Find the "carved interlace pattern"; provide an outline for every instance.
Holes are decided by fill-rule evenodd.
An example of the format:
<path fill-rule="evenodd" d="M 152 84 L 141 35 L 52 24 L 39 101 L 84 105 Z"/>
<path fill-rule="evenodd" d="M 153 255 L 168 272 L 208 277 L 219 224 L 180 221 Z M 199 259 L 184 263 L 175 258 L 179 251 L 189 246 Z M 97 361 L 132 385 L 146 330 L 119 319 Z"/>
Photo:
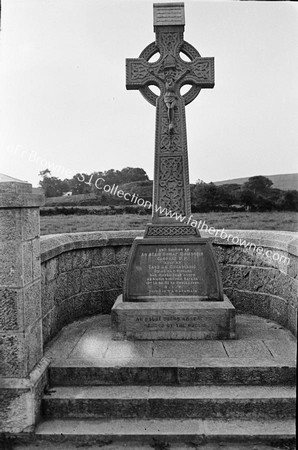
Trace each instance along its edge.
<path fill-rule="evenodd" d="M 174 152 L 182 152 L 182 140 L 180 130 L 180 118 L 177 113 L 174 118 L 174 128 L 173 132 L 169 133 L 168 124 L 168 117 L 161 117 L 161 128 L 160 147 L 161 153 Z"/>
<path fill-rule="evenodd" d="M 154 226 L 149 226 L 147 231 L 146 236 L 153 236 L 155 237 L 160 236 L 165 237 L 184 236 L 197 235 L 196 229 L 192 227 L 186 226 L 156 226 L 152 225 Z"/>
<path fill-rule="evenodd" d="M 198 62 L 194 62 L 193 65 L 192 72 L 195 74 L 198 81 L 204 80 L 208 80 L 210 77 L 210 65 L 208 62 L 204 62 L 196 61 Z"/>
<path fill-rule="evenodd" d="M 160 157 L 159 191 L 160 195 L 159 197 L 160 205 L 161 206 L 173 212 L 181 213 L 185 213 L 184 198 L 183 168 L 182 155 L 175 157 Z"/>
<path fill-rule="evenodd" d="M 161 33 L 161 41 L 163 45 L 167 52 L 172 53 L 173 53 L 176 46 L 178 42 L 178 33 L 168 32 L 163 32 L 165 33 Z"/>
<path fill-rule="evenodd" d="M 140 82 L 146 78 L 148 73 L 148 69 L 139 63 L 133 63 L 131 66 L 131 77 L 132 81 L 134 81 L 136 80 Z"/>
<path fill-rule="evenodd" d="M 167 128 L 167 131 L 161 135 L 161 138 L 160 149 L 162 153 L 171 152 L 178 152 L 182 150 L 181 136 L 173 134 L 169 134 Z"/>

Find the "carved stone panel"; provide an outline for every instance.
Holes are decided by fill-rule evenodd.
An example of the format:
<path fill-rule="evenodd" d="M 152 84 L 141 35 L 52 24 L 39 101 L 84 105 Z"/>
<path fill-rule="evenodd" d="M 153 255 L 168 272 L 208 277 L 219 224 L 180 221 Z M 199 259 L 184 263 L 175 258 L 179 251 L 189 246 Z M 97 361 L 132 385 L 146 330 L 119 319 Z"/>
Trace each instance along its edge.
<path fill-rule="evenodd" d="M 193 236 L 183 237 L 176 236 L 165 240 L 163 237 L 143 240 L 135 240 L 128 267 L 129 276 L 126 280 L 125 291 L 125 298 L 129 298 L 129 301 L 185 301 L 222 300 L 223 296 L 218 267 L 210 244 L 207 239 L 197 239 Z"/>
<path fill-rule="evenodd" d="M 160 158 L 159 189 L 159 201 L 161 207 L 166 208 L 170 211 L 184 214 L 185 212 L 183 177 L 183 165 L 182 156 L 173 157 L 165 156 Z"/>

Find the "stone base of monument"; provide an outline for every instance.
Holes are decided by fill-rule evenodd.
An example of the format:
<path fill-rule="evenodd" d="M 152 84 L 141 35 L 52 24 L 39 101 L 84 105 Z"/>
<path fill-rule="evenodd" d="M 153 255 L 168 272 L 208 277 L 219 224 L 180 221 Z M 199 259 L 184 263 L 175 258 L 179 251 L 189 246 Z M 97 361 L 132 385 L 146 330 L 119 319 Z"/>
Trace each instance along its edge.
<path fill-rule="evenodd" d="M 236 339 L 235 326 L 235 308 L 225 295 L 223 301 L 169 302 L 123 302 L 121 294 L 117 299 L 112 309 L 111 314 L 112 328 L 114 331 L 114 339 L 143 340 L 175 340 L 199 340 Z"/>

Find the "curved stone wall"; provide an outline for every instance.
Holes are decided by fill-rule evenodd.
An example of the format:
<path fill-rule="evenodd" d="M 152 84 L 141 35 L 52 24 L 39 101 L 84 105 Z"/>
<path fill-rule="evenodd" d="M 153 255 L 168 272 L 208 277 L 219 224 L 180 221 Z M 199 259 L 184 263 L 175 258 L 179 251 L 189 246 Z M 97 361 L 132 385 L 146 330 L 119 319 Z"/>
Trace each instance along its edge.
<path fill-rule="evenodd" d="M 42 317 L 44 346 L 65 325 L 79 318 L 94 314 L 109 313 L 117 297 L 121 293 L 128 254 L 134 238 L 143 235 L 142 231 L 94 232 L 41 236 L 42 287 Z M 271 319 L 288 328 L 296 335 L 297 319 L 297 303 L 298 241 L 295 233 L 267 231 L 227 230 L 217 237 L 211 237 L 218 259 L 222 274 L 224 290 L 237 309 Z M 210 237 L 210 234 L 202 232 L 202 237 Z"/>
<path fill-rule="evenodd" d="M 297 278 L 298 268 L 298 243 L 297 234 L 288 232 L 234 230 L 229 232 L 241 240 L 253 244 L 252 249 L 255 245 L 255 251 L 247 251 L 244 246 L 231 244 L 221 239 L 215 239 L 214 246 L 221 268 L 224 290 L 236 308 L 241 311 L 270 319 L 288 328 L 296 335 L 297 331 L 297 302 L 298 282 Z"/>

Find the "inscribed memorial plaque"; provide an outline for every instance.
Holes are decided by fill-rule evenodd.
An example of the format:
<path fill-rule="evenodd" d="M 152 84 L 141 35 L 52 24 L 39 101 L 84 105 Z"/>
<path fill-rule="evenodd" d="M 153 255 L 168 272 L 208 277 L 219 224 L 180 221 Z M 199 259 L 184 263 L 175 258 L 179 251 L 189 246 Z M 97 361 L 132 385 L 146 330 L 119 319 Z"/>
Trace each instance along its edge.
<path fill-rule="evenodd" d="M 124 300 L 135 301 L 184 301 L 223 300 L 222 289 L 218 272 L 218 268 L 214 261 L 211 247 L 207 239 L 181 239 L 170 242 L 158 239 L 138 239 L 134 242 L 135 247 L 128 265 L 129 278 L 127 277 L 124 290 L 125 294 Z"/>

